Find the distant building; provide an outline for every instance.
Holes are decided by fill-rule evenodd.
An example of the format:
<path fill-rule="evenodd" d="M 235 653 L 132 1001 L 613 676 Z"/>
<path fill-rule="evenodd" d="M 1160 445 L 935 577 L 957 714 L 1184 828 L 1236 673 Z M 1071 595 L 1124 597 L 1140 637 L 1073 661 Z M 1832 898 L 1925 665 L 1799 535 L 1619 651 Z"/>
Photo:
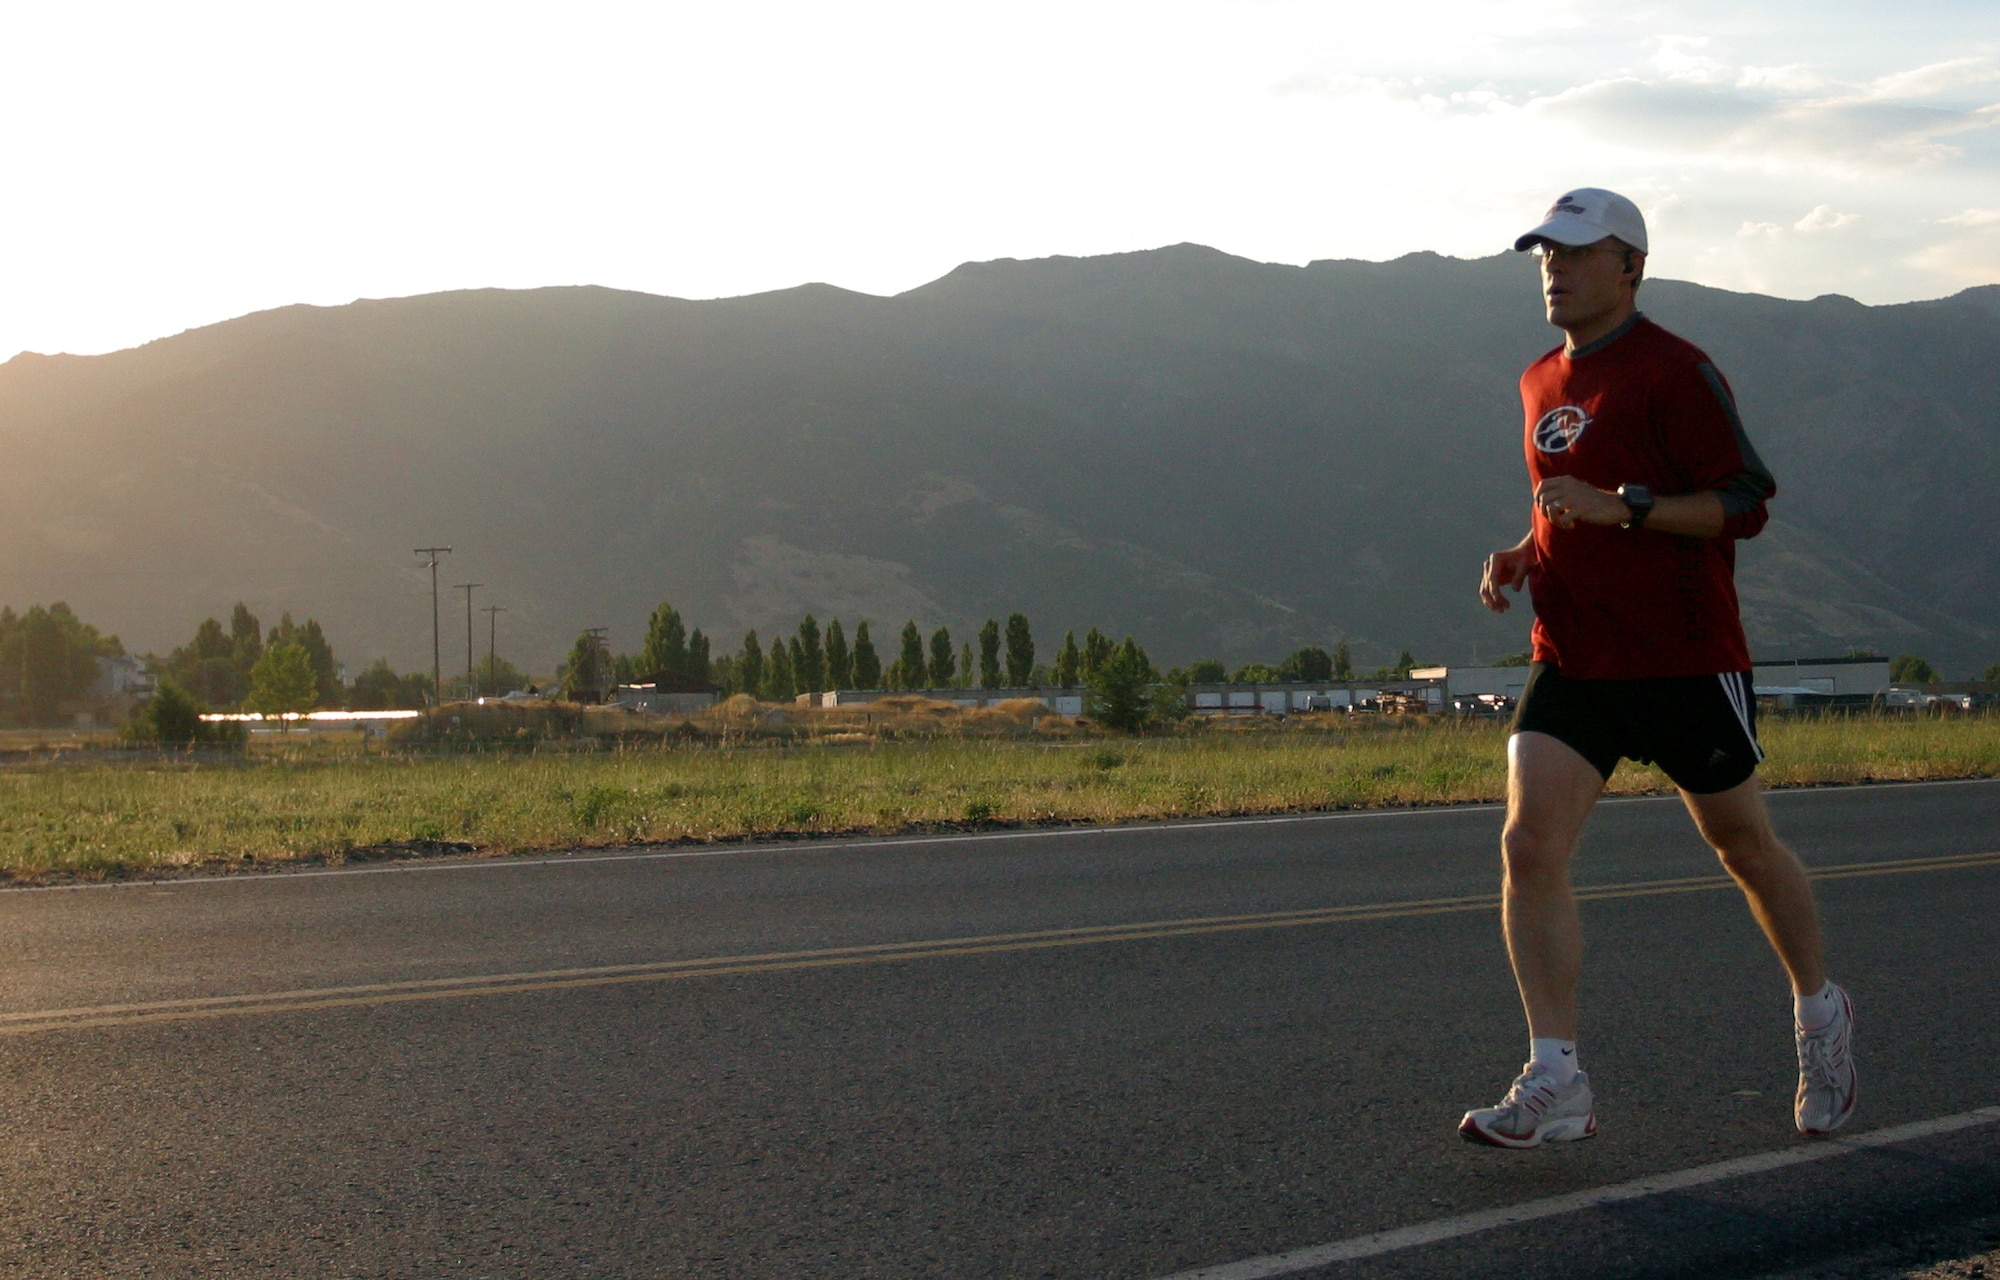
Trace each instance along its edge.
<path fill-rule="evenodd" d="M 1797 699 L 1803 704 L 1817 698 L 1872 699 L 1885 693 L 1890 685 L 1888 659 L 1876 657 L 1773 659 L 1753 663 L 1753 684 L 1758 696 L 1771 698 L 1788 707 Z M 1443 682 L 1450 699 L 1462 699 L 1486 695 L 1497 695 L 1519 699 L 1531 669 L 1526 666 L 1438 666 L 1412 670 L 1411 677 Z"/>
<path fill-rule="evenodd" d="M 1412 669 L 1411 677 L 1442 683 L 1448 699 L 1466 699 L 1486 695 L 1497 695 L 1518 699 L 1524 689 L 1530 670 L 1526 665 L 1512 666 L 1437 666 Z"/>
<path fill-rule="evenodd" d="M 1416 699 L 1427 710 L 1438 711 L 1445 705 L 1441 682 L 1418 679 L 1407 680 L 1339 682 L 1202 683 L 1188 686 L 1189 710 L 1202 715 L 1289 715 L 1303 712 L 1378 708 L 1385 695 Z M 1055 714 L 1078 716 L 1085 714 L 1085 692 L 1077 688 L 948 689 L 908 690 L 844 690 L 798 696 L 802 705 L 833 707 L 860 705 L 891 697 L 916 696 L 966 707 L 980 707 L 1025 698 L 1042 702 Z"/>
<path fill-rule="evenodd" d="M 1412 671 L 1408 680 L 1229 683 L 1193 684 L 1189 691 L 1191 708 L 1198 714 L 1256 714 L 1285 715 L 1313 711 L 1374 710 L 1383 705 L 1385 697 L 1416 700 L 1426 711 L 1443 711 L 1447 696 L 1442 680 L 1428 677 L 1421 671 Z"/>
<path fill-rule="evenodd" d="M 1759 661 L 1753 667 L 1753 683 L 1761 695 L 1768 689 L 1786 688 L 1802 690 L 1821 695 L 1874 697 L 1887 691 L 1890 685 L 1890 660 L 1882 657 L 1842 657 Z"/>
<path fill-rule="evenodd" d="M 151 698 L 158 681 L 142 660 L 130 655 L 96 657 L 98 674 L 85 693 L 86 708 L 75 713 L 80 727 L 90 724 L 122 724 L 141 705 Z"/>
<path fill-rule="evenodd" d="M 686 715 L 705 710 L 715 705 L 719 696 L 717 691 L 684 691 L 662 690 L 652 683 L 617 685 L 607 702 L 608 706 L 629 708 L 664 715 Z"/>
<path fill-rule="evenodd" d="M 1003 702 L 1024 699 L 1040 701 L 1057 715 L 1083 715 L 1084 697 L 1082 690 L 1069 688 L 959 689 L 937 689 L 887 690 L 839 690 L 798 695 L 797 701 L 802 705 L 826 707 L 857 706 L 895 697 L 916 697 L 972 708 L 990 706 Z"/>

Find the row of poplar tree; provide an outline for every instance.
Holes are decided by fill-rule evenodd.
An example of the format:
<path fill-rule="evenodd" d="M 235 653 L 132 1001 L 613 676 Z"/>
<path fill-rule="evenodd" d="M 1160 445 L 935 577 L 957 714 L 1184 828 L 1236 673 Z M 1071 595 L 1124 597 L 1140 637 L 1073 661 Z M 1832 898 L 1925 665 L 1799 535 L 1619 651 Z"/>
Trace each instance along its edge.
<path fill-rule="evenodd" d="M 977 654 L 970 640 L 956 645 L 947 627 L 939 626 L 926 639 L 914 619 L 904 623 L 895 658 L 884 666 L 866 621 L 857 623 L 851 647 L 839 619 L 829 620 L 823 635 L 817 619 L 809 613 L 790 636 L 774 637 L 767 651 L 754 630 L 746 633 L 740 650 L 717 675 L 723 688 L 773 700 L 836 689 L 918 689 L 1027 687 L 1038 682 L 1034 640 L 1028 618 L 1016 611 L 1003 624 L 990 618 L 979 631 Z"/>
<path fill-rule="evenodd" d="M 1031 624 L 1022 612 L 984 622 L 974 640 L 955 641 L 948 627 L 939 626 L 927 636 L 913 619 L 902 626 L 893 659 L 885 663 L 866 620 L 856 623 L 851 637 L 838 617 L 823 624 L 808 613 L 791 633 L 765 639 L 754 629 L 747 632 L 735 654 L 712 655 L 710 641 L 699 628 L 689 629 L 672 604 L 664 602 L 652 613 L 643 647 L 633 654 L 611 654 L 599 631 L 579 635 L 559 674 L 560 691 L 567 697 L 603 697 L 616 684 L 648 682 L 663 690 L 740 692 L 775 702 L 833 689 L 906 690 L 960 688 L 1077 687 L 1086 684 L 1124 648 L 1150 679 L 1160 676 L 1143 650 L 1129 638 L 1121 645 L 1093 627 L 1081 641 L 1069 630 L 1052 663 L 1039 664 Z"/>

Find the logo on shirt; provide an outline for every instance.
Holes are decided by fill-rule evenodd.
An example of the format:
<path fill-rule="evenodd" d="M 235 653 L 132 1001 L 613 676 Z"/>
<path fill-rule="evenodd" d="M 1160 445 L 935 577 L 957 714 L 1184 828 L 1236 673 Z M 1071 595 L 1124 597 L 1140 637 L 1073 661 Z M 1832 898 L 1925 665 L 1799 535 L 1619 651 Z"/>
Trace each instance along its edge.
<path fill-rule="evenodd" d="M 1582 408 L 1574 405 L 1565 405 L 1550 410 L 1541 417 L 1533 430 L 1533 442 L 1538 451 L 1547 454 L 1561 453 L 1570 449 L 1590 425 L 1592 420 Z"/>

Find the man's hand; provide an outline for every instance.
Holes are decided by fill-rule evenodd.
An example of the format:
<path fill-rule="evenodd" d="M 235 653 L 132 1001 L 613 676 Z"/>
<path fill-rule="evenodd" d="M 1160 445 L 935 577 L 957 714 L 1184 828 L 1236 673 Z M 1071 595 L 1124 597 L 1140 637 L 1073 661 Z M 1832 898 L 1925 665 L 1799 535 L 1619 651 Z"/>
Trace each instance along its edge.
<path fill-rule="evenodd" d="M 1538 563 L 1531 534 L 1514 547 L 1496 552 L 1486 559 L 1480 590 L 1481 603 L 1496 613 L 1505 613 L 1511 606 L 1511 602 L 1503 592 L 1503 588 L 1520 590 Z"/>
<path fill-rule="evenodd" d="M 1537 487 L 1534 498 L 1536 505 L 1558 529 L 1570 529 L 1578 523 L 1607 526 L 1621 524 L 1631 519 L 1632 512 L 1616 494 L 1598 489 L 1573 476 L 1564 475 L 1547 478 Z"/>
<path fill-rule="evenodd" d="M 1623 524 L 1632 518 L 1632 511 L 1616 494 L 1595 488 L 1573 476 L 1554 476 L 1542 482 L 1535 492 L 1535 503 L 1556 528 L 1569 529 L 1580 523 L 1605 526 Z M 1720 536 L 1725 526 L 1725 512 L 1721 495 L 1712 489 L 1684 495 L 1656 495 L 1654 508 L 1644 523 L 1644 528 L 1654 533 L 1709 538 Z"/>

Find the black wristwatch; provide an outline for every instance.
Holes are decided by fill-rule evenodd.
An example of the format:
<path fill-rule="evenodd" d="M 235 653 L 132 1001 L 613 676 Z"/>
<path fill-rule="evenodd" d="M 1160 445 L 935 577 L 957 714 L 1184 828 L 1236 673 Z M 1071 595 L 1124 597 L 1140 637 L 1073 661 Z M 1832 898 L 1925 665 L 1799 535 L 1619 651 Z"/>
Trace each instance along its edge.
<path fill-rule="evenodd" d="M 1641 529 L 1655 506 L 1655 499 L 1650 489 L 1643 485 L 1627 483 L 1620 485 L 1615 494 L 1630 510 L 1630 518 L 1622 523 L 1623 528 Z"/>

